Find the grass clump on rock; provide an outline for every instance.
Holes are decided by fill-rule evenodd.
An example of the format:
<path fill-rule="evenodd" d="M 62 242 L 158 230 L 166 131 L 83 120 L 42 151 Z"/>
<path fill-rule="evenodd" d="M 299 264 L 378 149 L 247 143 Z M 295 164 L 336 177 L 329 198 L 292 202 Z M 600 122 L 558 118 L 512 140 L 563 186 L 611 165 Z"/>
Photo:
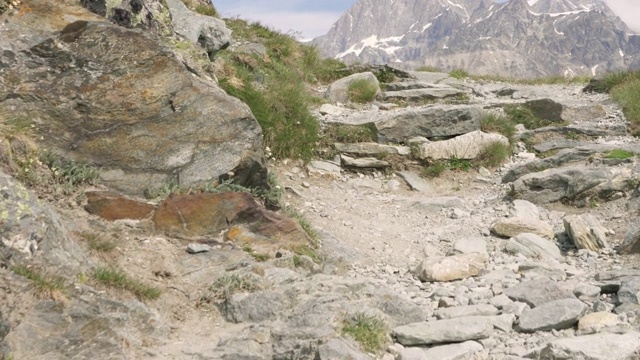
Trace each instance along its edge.
<path fill-rule="evenodd" d="M 486 133 L 498 133 L 508 138 L 510 142 L 513 142 L 516 131 L 515 122 L 510 118 L 502 115 L 498 115 L 490 113 L 485 113 L 481 118 L 480 123 L 482 131 Z"/>
<path fill-rule="evenodd" d="M 625 150 L 621 149 L 614 149 L 606 154 L 604 158 L 611 159 L 616 159 L 623 160 L 628 159 L 634 157 L 634 154 Z"/>
<path fill-rule="evenodd" d="M 376 84 L 371 81 L 364 79 L 359 79 L 349 83 L 347 93 L 348 91 L 348 97 L 350 101 L 355 103 L 364 104 L 370 102 L 374 100 L 377 93 L 378 88 Z"/>
<path fill-rule="evenodd" d="M 36 288 L 37 292 L 53 297 L 57 294 L 64 293 L 66 286 L 66 282 L 64 278 L 46 273 L 42 271 L 22 265 L 17 265 L 10 268 L 13 272 L 33 282 Z"/>
<path fill-rule="evenodd" d="M 354 315 L 351 319 L 345 320 L 342 330 L 343 333 L 352 336 L 360 345 L 362 349 L 370 353 L 376 353 L 382 350 L 387 343 L 387 327 L 383 320 L 379 319 L 378 317 L 372 316 L 359 312 Z"/>
<path fill-rule="evenodd" d="M 469 77 L 470 75 L 469 73 L 462 69 L 454 69 L 449 72 L 449 76 L 456 79 L 461 79 Z"/>
<path fill-rule="evenodd" d="M 247 275 L 233 274 L 224 274 L 215 280 L 209 289 L 210 293 L 202 298 L 201 300 L 208 302 L 212 300 L 223 301 L 225 300 L 235 293 L 246 292 L 253 292 L 261 289 L 261 288 L 253 276 L 246 274 Z"/>
<path fill-rule="evenodd" d="M 640 137 L 640 71 L 631 71 L 621 75 L 616 75 L 619 82 L 611 88 L 610 94 L 612 99 L 621 105 L 624 113 L 627 119 L 630 123 L 630 131 L 632 135 Z"/>
<path fill-rule="evenodd" d="M 278 159 L 291 158 L 310 160 L 314 153 L 319 131 L 318 122 L 310 112 L 310 106 L 318 102 L 308 90 L 308 84 L 327 83 L 344 76 L 345 65 L 333 59 L 322 59 L 316 48 L 299 43 L 293 36 L 280 33 L 258 23 L 249 23 L 240 19 L 226 19 L 227 26 L 233 31 L 233 37 L 242 42 L 259 43 L 265 47 L 264 53 L 256 52 L 247 53 L 230 50 L 221 50 L 218 55 L 216 75 L 222 88 L 231 95 L 240 99 L 250 107 L 263 131 L 265 143 L 271 150 L 272 156 Z"/>
<path fill-rule="evenodd" d="M 512 154 L 511 147 L 501 142 L 496 141 L 490 144 L 483 149 L 478 156 L 475 161 L 479 165 L 487 167 L 497 167 L 503 164 Z"/>
<path fill-rule="evenodd" d="M 123 271 L 118 269 L 102 267 L 98 267 L 93 274 L 93 278 L 100 283 L 110 287 L 129 291 L 141 299 L 147 299 L 151 300 L 156 299 L 161 295 L 161 290 L 155 287 L 143 283 L 137 280 L 131 278 Z"/>

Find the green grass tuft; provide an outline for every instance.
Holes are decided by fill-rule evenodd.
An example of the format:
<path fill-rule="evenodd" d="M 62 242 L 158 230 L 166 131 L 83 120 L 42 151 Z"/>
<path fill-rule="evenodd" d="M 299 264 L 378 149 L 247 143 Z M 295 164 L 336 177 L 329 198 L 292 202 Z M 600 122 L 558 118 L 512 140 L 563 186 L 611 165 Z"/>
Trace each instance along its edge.
<path fill-rule="evenodd" d="M 501 115 L 497 115 L 489 113 L 485 113 L 482 117 L 480 121 L 482 131 L 488 133 L 498 133 L 508 138 L 510 142 L 514 142 L 514 135 L 516 134 L 516 130 L 514 121 L 510 118 Z"/>
<path fill-rule="evenodd" d="M 434 178 L 438 177 L 447 169 L 447 165 L 446 162 L 442 161 L 436 161 L 424 167 L 422 171 L 422 176 L 428 178 Z"/>
<path fill-rule="evenodd" d="M 105 239 L 101 235 L 94 233 L 86 232 L 81 235 L 87 242 L 89 248 L 97 252 L 103 253 L 107 253 L 113 251 L 118 245 L 116 241 Z"/>
<path fill-rule="evenodd" d="M 621 82 L 612 87 L 610 93 L 612 99 L 621 105 L 626 118 L 630 124 L 630 131 L 632 135 L 640 137 L 640 71 L 636 71 L 634 72 L 628 72 Z"/>
<path fill-rule="evenodd" d="M 462 69 L 454 69 L 449 72 L 449 76 L 456 79 L 461 79 L 469 77 L 470 75 L 469 73 Z"/>
<path fill-rule="evenodd" d="M 352 319 L 345 321 L 342 330 L 343 333 L 352 336 L 360 345 L 362 349 L 370 353 L 376 353 L 384 349 L 384 348 L 387 343 L 387 327 L 384 321 L 374 316 L 370 316 L 364 313 L 358 312 Z"/>
<path fill-rule="evenodd" d="M 161 290 L 155 287 L 143 283 L 137 280 L 131 278 L 121 270 L 113 268 L 99 267 L 93 272 L 93 278 L 100 283 L 113 288 L 122 289 L 130 292 L 140 299 L 147 299 L 151 300 L 156 299 L 161 295 Z"/>
<path fill-rule="evenodd" d="M 61 277 L 48 274 L 42 271 L 22 265 L 17 265 L 10 268 L 13 272 L 30 280 L 33 282 L 38 292 L 53 296 L 57 293 L 64 293 L 67 285 L 65 279 Z"/>
<path fill-rule="evenodd" d="M 432 72 L 436 73 L 438 72 L 442 72 L 442 70 L 438 68 L 431 66 L 421 66 L 415 69 L 417 70 L 414 71 L 423 72 Z"/>
<path fill-rule="evenodd" d="M 283 207 L 282 210 L 290 217 L 296 220 L 309 237 L 314 243 L 315 246 L 319 242 L 319 237 L 317 233 L 313 228 L 307 218 L 293 207 L 289 205 Z"/>
<path fill-rule="evenodd" d="M 378 87 L 374 82 L 364 79 L 361 79 L 350 82 L 348 85 L 348 96 L 350 101 L 355 103 L 364 104 L 370 102 L 374 100 L 377 93 Z"/>
<path fill-rule="evenodd" d="M 604 158 L 611 159 L 618 159 L 623 160 L 628 159 L 634 157 L 634 154 L 625 150 L 621 149 L 614 149 L 606 154 Z"/>
<path fill-rule="evenodd" d="M 553 122 L 536 117 L 532 110 L 526 107 L 518 105 L 508 105 L 504 107 L 504 111 L 514 124 L 523 124 L 527 130 L 531 130 L 551 125 L 553 124 Z"/>
<path fill-rule="evenodd" d="M 474 161 L 477 165 L 488 167 L 496 167 L 501 165 L 510 157 L 512 153 L 511 146 L 505 144 L 501 142 L 493 142 L 487 146 L 481 151 L 479 155 Z"/>

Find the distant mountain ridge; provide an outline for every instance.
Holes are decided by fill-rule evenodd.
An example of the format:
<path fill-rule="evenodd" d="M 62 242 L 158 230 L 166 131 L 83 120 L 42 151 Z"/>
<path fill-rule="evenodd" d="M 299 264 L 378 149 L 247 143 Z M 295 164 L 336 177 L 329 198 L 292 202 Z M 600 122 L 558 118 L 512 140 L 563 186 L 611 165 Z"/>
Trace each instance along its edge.
<path fill-rule="evenodd" d="M 378 64 L 392 64 L 397 67 L 409 69 L 425 65 L 447 70 L 461 68 L 474 73 L 487 73 L 518 77 L 554 75 L 593 74 L 600 72 L 640 67 L 640 35 L 633 33 L 602 0 L 510 0 L 501 4 L 490 0 L 360 0 L 337 21 L 326 35 L 316 38 L 314 42 L 325 56 L 338 58 L 348 63 L 359 62 Z"/>

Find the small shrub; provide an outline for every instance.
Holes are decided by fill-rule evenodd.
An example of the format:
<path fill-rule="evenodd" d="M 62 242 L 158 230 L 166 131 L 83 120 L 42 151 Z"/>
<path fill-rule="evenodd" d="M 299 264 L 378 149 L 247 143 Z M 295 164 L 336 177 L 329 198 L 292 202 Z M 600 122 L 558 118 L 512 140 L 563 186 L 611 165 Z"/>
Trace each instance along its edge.
<path fill-rule="evenodd" d="M 501 142 L 496 141 L 490 144 L 484 148 L 476 159 L 476 161 L 479 165 L 489 167 L 496 167 L 502 165 L 511 155 L 511 147 Z"/>
<path fill-rule="evenodd" d="M 307 256 L 312 259 L 316 263 L 322 263 L 322 256 L 318 253 L 316 249 L 310 246 L 306 245 L 294 245 L 289 248 L 295 254 L 293 258 L 294 264 L 297 268 L 301 262 L 299 256 Z"/>
<path fill-rule="evenodd" d="M 457 158 L 456 156 L 452 156 L 451 158 L 447 160 L 448 168 L 452 170 L 456 170 L 467 171 L 472 168 L 472 164 L 470 160 Z"/>
<path fill-rule="evenodd" d="M 384 321 L 374 316 L 370 316 L 359 312 L 352 319 L 345 321 L 342 330 L 343 333 L 352 336 L 360 345 L 362 349 L 370 353 L 377 353 L 383 349 L 387 342 L 387 327 Z"/>
<path fill-rule="evenodd" d="M 513 142 L 516 131 L 515 124 L 511 119 L 504 116 L 489 113 L 485 113 L 481 118 L 480 123 L 482 131 L 488 133 L 498 133 L 503 135 L 508 138 L 510 142 Z"/>
<path fill-rule="evenodd" d="M 39 270 L 30 268 L 22 265 L 17 265 L 10 268 L 13 272 L 30 280 L 34 283 L 36 290 L 40 293 L 44 293 L 53 298 L 57 293 L 64 293 L 66 286 L 66 282 L 64 278 L 48 274 Z"/>
<path fill-rule="evenodd" d="M 379 82 L 382 83 L 389 83 L 395 81 L 396 78 L 393 72 L 385 68 L 385 69 L 380 70 L 375 72 L 374 74 Z"/>
<path fill-rule="evenodd" d="M 378 88 L 374 82 L 364 79 L 358 79 L 360 80 L 355 80 L 349 83 L 348 88 L 348 97 L 351 102 L 358 103 L 362 104 L 370 102 L 374 99 L 377 93 Z"/>
<path fill-rule="evenodd" d="M 121 270 L 112 268 L 98 267 L 93 274 L 93 278 L 100 283 L 110 287 L 125 290 L 130 292 L 140 299 L 149 299 L 151 300 L 156 299 L 161 295 L 161 290 L 155 287 L 143 283 L 137 280 L 131 278 Z"/>
<path fill-rule="evenodd" d="M 441 69 L 431 66 L 421 66 L 415 69 L 417 70 L 414 71 L 423 72 L 442 72 Z"/>
<path fill-rule="evenodd" d="M 216 279 L 210 287 L 210 294 L 202 299 L 208 302 L 212 300 L 223 301 L 225 300 L 235 293 L 244 292 L 251 292 L 260 290 L 260 287 L 253 276 L 249 275 L 229 274 L 225 274 Z"/>
<path fill-rule="evenodd" d="M 634 157 L 634 154 L 625 150 L 621 149 L 614 149 L 606 154 L 604 158 L 611 159 L 618 159 L 622 160 L 627 159 Z"/>
<path fill-rule="evenodd" d="M 75 188 L 81 185 L 94 184 L 99 177 L 99 171 L 86 162 L 82 161 L 77 162 L 72 160 L 67 160 L 61 159 L 56 153 L 45 151 L 40 154 L 39 160 L 51 170 L 53 176 L 53 180 L 61 184 L 66 184 L 73 188 Z"/>
<path fill-rule="evenodd" d="M 535 116 L 533 112 L 529 108 L 522 106 L 514 105 L 504 106 L 504 111 L 510 119 L 512 123 L 517 124 L 523 124 L 527 130 L 531 130 L 551 125 L 553 123 L 547 120 L 541 119 Z"/>
<path fill-rule="evenodd" d="M 466 78 L 470 76 L 469 73 L 462 69 L 454 69 L 449 72 L 449 76 L 453 78 L 460 79 Z"/>
<path fill-rule="evenodd" d="M 437 161 L 431 164 L 430 164 L 423 168 L 422 172 L 422 176 L 429 178 L 434 178 L 439 176 L 447 169 L 447 165 L 445 162 L 441 161 Z"/>

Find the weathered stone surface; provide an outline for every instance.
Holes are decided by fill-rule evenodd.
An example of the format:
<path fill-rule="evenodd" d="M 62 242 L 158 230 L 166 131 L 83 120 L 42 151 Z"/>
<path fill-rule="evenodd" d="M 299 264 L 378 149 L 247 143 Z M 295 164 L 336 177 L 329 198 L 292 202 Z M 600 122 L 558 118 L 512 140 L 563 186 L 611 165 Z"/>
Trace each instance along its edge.
<path fill-rule="evenodd" d="M 88 294 L 78 299 L 68 300 L 63 307 L 54 300 L 40 301 L 26 314 L 24 319 L 5 337 L 3 343 L 8 346 L 14 359 L 68 359 L 73 358 L 86 360 L 93 359 L 123 359 L 131 356 L 130 347 L 141 347 L 149 342 L 159 341 L 163 334 L 160 317 L 145 305 L 137 301 L 116 301 Z M 74 346 L 69 346 L 69 339 L 74 339 Z M 42 340 L 34 342 L 34 336 Z"/>
<path fill-rule="evenodd" d="M 464 279 L 469 277 L 478 275 L 485 267 L 486 255 L 478 253 L 472 253 L 443 257 L 425 258 L 414 271 L 416 275 L 420 280 L 425 282 L 442 281 L 450 281 Z"/>
<path fill-rule="evenodd" d="M 178 0 L 165 0 L 171 13 L 171 17 L 174 30 L 177 34 L 183 37 L 193 43 L 202 46 L 212 60 L 216 53 L 220 50 L 229 46 L 231 41 L 231 30 L 228 29 L 224 21 L 215 17 L 209 16 L 201 15 L 188 9 L 182 1 Z"/>
<path fill-rule="evenodd" d="M 472 237 L 468 238 L 463 238 L 455 241 L 449 255 L 463 254 L 476 253 L 484 254 L 488 256 L 487 247 L 487 243 L 483 238 L 479 237 Z"/>
<path fill-rule="evenodd" d="M 620 307 L 624 306 L 637 307 L 640 305 L 640 277 L 636 276 L 628 276 L 622 278 L 620 282 L 620 287 L 617 293 L 618 299 L 618 303 L 623 304 L 615 310 L 620 314 Z"/>
<path fill-rule="evenodd" d="M 99 168 L 102 181 L 111 188 L 129 193 L 141 194 L 145 188 L 163 186 L 172 181 L 188 186 L 226 178 L 230 172 L 234 173 L 236 183 L 249 186 L 266 186 L 266 171 L 263 153 L 262 131 L 247 106 L 239 100 L 228 95 L 213 82 L 196 77 L 170 52 L 155 39 L 138 30 L 131 30 L 99 20 L 86 10 L 59 2 L 36 0 L 29 4 L 32 10 L 6 24 L 0 42 L 0 47 L 16 54 L 13 65 L 4 69 L 0 82 L 0 91 L 6 95 L 1 98 L 0 105 L 12 109 L 13 115 L 32 119 L 35 137 L 43 137 L 40 146 L 76 160 L 85 160 Z M 38 24 L 37 30 L 32 29 L 34 22 Z M 65 12 L 74 16 L 61 16 Z M 8 79 L 21 79 L 17 83 Z"/>
<path fill-rule="evenodd" d="M 549 279 L 541 279 L 537 280 L 525 281 L 505 290 L 502 292 L 514 301 L 523 302 L 529 305 L 533 308 L 537 307 L 552 301 L 566 299 L 575 299 L 574 294 L 570 291 L 559 287 L 557 282 Z"/>
<path fill-rule="evenodd" d="M 411 189 L 415 191 L 428 193 L 433 191 L 432 187 L 425 182 L 419 175 L 413 172 L 409 171 L 401 171 L 397 173 L 404 179 Z"/>
<path fill-rule="evenodd" d="M 490 317 L 464 317 L 453 319 L 414 323 L 397 327 L 393 329 L 393 335 L 399 343 L 405 346 L 425 345 L 446 343 L 461 342 L 487 338 L 491 336 L 494 330 Z"/>
<path fill-rule="evenodd" d="M 621 124 L 614 124 L 610 126 L 595 126 L 591 124 L 583 124 L 579 123 L 566 126 L 550 126 L 527 131 L 520 135 L 520 139 L 529 139 L 538 137 L 544 139 L 560 135 L 565 136 L 569 134 L 596 138 L 610 136 L 623 136 L 627 135 L 627 129 L 625 125 Z"/>
<path fill-rule="evenodd" d="M 625 235 L 623 243 L 621 247 L 622 253 L 627 254 L 636 254 L 640 253 L 640 217 L 637 217 L 635 221 L 631 224 Z"/>
<path fill-rule="evenodd" d="M 319 347 L 315 359 L 320 360 L 348 359 L 355 360 L 369 360 L 372 358 L 356 349 L 344 340 L 335 337 Z"/>
<path fill-rule="evenodd" d="M 508 146 L 509 142 L 507 138 L 502 135 L 495 133 L 485 133 L 481 131 L 475 131 L 462 135 L 449 140 L 426 143 L 419 145 L 416 156 L 421 159 L 449 159 L 453 157 L 461 159 L 474 159 L 488 146 L 496 142 Z"/>
<path fill-rule="evenodd" d="M 528 201 L 524 200 L 517 199 L 513 201 L 513 207 L 514 217 L 519 218 L 534 218 L 539 219 L 540 213 L 538 207 L 534 204 Z"/>
<path fill-rule="evenodd" d="M 444 308 L 436 310 L 433 314 L 439 319 L 449 319 L 461 317 L 476 316 L 491 316 L 499 314 L 499 310 L 492 305 L 486 304 L 482 304 L 476 305 L 461 306 L 448 308 Z"/>
<path fill-rule="evenodd" d="M 557 300 L 545 303 L 530 310 L 523 311 L 519 318 L 519 322 L 517 326 L 518 331 L 527 333 L 539 331 L 558 330 L 569 328 L 576 324 L 582 316 L 588 309 L 587 305 L 575 298 L 573 299 L 567 299 Z"/>
<path fill-rule="evenodd" d="M 344 166 L 350 167 L 361 168 L 386 168 L 392 166 L 389 162 L 372 157 L 358 158 L 353 158 L 345 155 L 341 155 L 341 159 Z"/>
<path fill-rule="evenodd" d="M 590 214 L 584 214 L 580 215 L 569 215 L 564 217 L 563 221 L 565 230 L 574 244 L 579 249 L 586 249 L 597 252 L 601 249 L 609 247 L 606 240 L 606 229 Z"/>
<path fill-rule="evenodd" d="M 634 332 L 621 335 L 611 334 L 597 334 L 574 337 L 555 340 L 546 345 L 542 350 L 533 353 L 526 356 L 528 359 L 547 360 L 582 359 L 589 360 L 632 360 L 637 359 L 640 354 L 640 333 Z"/>
<path fill-rule="evenodd" d="M 426 89 L 435 88 L 450 88 L 450 86 L 417 80 L 405 80 L 403 81 L 397 81 L 389 83 L 385 85 L 385 91 L 390 92 L 400 91 L 405 90 Z"/>
<path fill-rule="evenodd" d="M 418 359 L 441 360 L 461 360 L 472 359 L 476 353 L 482 351 L 483 347 L 480 343 L 473 341 L 467 341 L 462 343 L 437 346 L 432 347 L 424 351 L 424 356 Z"/>
<path fill-rule="evenodd" d="M 331 84 L 328 89 L 325 95 L 328 100 L 335 103 L 345 103 L 349 102 L 349 97 L 348 90 L 349 86 L 352 82 L 357 81 L 363 80 L 368 81 L 374 84 L 377 88 L 377 92 L 380 92 L 379 82 L 373 73 L 369 72 L 365 72 L 363 73 L 357 73 L 344 78 L 338 80 Z"/>
<path fill-rule="evenodd" d="M 584 316 L 579 320 L 578 327 L 579 333 L 584 335 L 604 332 L 611 333 L 624 333 L 631 330 L 631 325 L 628 323 L 621 320 L 618 315 L 613 314 L 609 312 L 594 312 L 596 313 L 591 313 Z"/>
<path fill-rule="evenodd" d="M 505 246 L 506 252 L 523 254 L 528 257 L 535 258 L 548 258 L 561 259 L 562 255 L 558 246 L 553 242 L 551 240 L 545 239 L 535 234 L 527 233 L 521 233 L 509 239 Z"/>
<path fill-rule="evenodd" d="M 280 292 L 270 291 L 263 291 L 255 293 L 244 293 L 234 294 L 227 298 L 220 306 L 221 313 L 227 321 L 236 323 L 251 322 L 259 322 L 279 319 L 284 316 L 292 305 L 292 299 L 285 294 Z"/>
<path fill-rule="evenodd" d="M 415 89 L 411 89 L 391 91 L 385 91 L 382 95 L 382 100 L 387 101 L 396 101 L 417 102 L 458 96 L 464 93 L 463 91 L 450 87 L 446 87 L 442 86 L 442 87 Z"/>
<path fill-rule="evenodd" d="M 553 239 L 555 236 L 553 229 L 549 224 L 534 217 L 525 217 L 521 218 L 511 218 L 501 219 L 492 225 L 491 232 L 502 237 L 514 237 L 520 234 L 527 233 L 535 234 L 548 239 Z"/>
<path fill-rule="evenodd" d="M 465 204 L 464 200 L 460 197 L 448 196 L 442 197 L 437 197 L 421 199 L 417 201 L 412 202 L 411 206 L 416 209 L 421 211 L 430 212 L 437 212 L 443 209 L 460 208 L 464 208 Z"/>
<path fill-rule="evenodd" d="M 512 184 L 512 192 L 515 197 L 527 200 L 537 204 L 542 204 L 565 200 L 570 201 L 579 200 L 591 196 L 597 196 L 606 199 L 611 194 L 617 191 L 624 191 L 628 185 L 624 176 L 617 176 L 607 169 L 578 167 L 572 167 L 547 170 L 522 176 Z"/>
<path fill-rule="evenodd" d="M 312 176 L 326 176 L 331 178 L 336 179 L 341 177 L 341 170 L 340 166 L 333 163 L 322 161 L 315 160 L 310 162 L 307 166 L 308 173 Z"/>
<path fill-rule="evenodd" d="M 124 219 L 144 219 L 150 217 L 152 213 L 155 209 L 154 205 L 147 203 L 130 199 L 114 192 L 102 191 L 92 191 L 86 193 L 87 199 L 87 204 L 85 208 L 88 212 L 108 220 L 112 221 Z"/>
<path fill-rule="evenodd" d="M 251 233 L 260 235 L 248 237 L 254 240 L 265 238 L 274 237 L 286 242 L 306 244 L 309 238 L 296 222 L 277 213 L 262 208 L 256 203 L 251 194 L 239 192 L 224 192 L 219 194 L 205 193 L 190 195 L 171 194 L 163 203 L 159 205 L 152 219 L 156 229 L 172 235 L 186 238 L 217 234 L 221 231 L 229 229 L 235 225 L 242 224 Z"/>
<path fill-rule="evenodd" d="M 558 281 L 566 279 L 566 274 L 562 267 L 562 266 L 555 265 L 551 262 L 526 261 L 519 264 L 518 267 L 518 273 L 522 274 L 525 278 L 530 280 L 539 279 L 549 279 Z"/>
<path fill-rule="evenodd" d="M 340 116 L 345 112 L 345 109 L 331 104 L 323 104 L 318 110 L 321 115 Z"/>
<path fill-rule="evenodd" d="M 42 265 L 48 267 L 49 271 L 64 274 L 76 274 L 80 271 L 86 271 L 89 267 L 89 260 L 79 246 L 73 239 L 68 228 L 61 220 L 60 216 L 46 205 L 41 203 L 34 193 L 0 169 L 0 263 L 11 264 L 36 257 Z"/>
<path fill-rule="evenodd" d="M 212 249 L 210 245 L 204 244 L 192 243 L 187 245 L 187 252 L 191 254 L 195 254 L 207 252 L 211 250 Z"/>
<path fill-rule="evenodd" d="M 581 148 L 577 149 L 570 149 L 562 150 L 555 155 L 516 166 L 510 169 L 505 175 L 502 180 L 503 183 L 513 182 L 525 175 L 563 166 L 563 165 L 582 162 L 584 161 L 597 152 L 597 151 L 591 148 Z"/>
<path fill-rule="evenodd" d="M 409 147 L 403 146 L 397 146 L 374 143 L 334 143 L 334 148 L 341 153 L 363 156 L 388 155 L 409 155 L 410 151 Z"/>
<path fill-rule="evenodd" d="M 90 11 L 98 15 L 107 19 L 114 24 L 128 28 L 141 28 L 159 35 L 162 34 L 171 34 L 173 29 L 169 11 L 163 1 L 157 0 L 142 0 L 136 1 L 118 0 L 114 1 L 102 0 L 82 0 L 78 3 Z"/>
<path fill-rule="evenodd" d="M 389 142 L 398 143 L 406 142 L 407 140 L 417 136 L 429 137 L 451 136 L 464 134 L 475 131 L 480 129 L 480 121 L 481 113 L 480 108 L 472 106 L 435 106 L 431 107 L 414 109 L 410 108 L 395 111 L 386 115 L 381 120 L 374 123 L 378 133 L 378 140 L 381 144 Z"/>

